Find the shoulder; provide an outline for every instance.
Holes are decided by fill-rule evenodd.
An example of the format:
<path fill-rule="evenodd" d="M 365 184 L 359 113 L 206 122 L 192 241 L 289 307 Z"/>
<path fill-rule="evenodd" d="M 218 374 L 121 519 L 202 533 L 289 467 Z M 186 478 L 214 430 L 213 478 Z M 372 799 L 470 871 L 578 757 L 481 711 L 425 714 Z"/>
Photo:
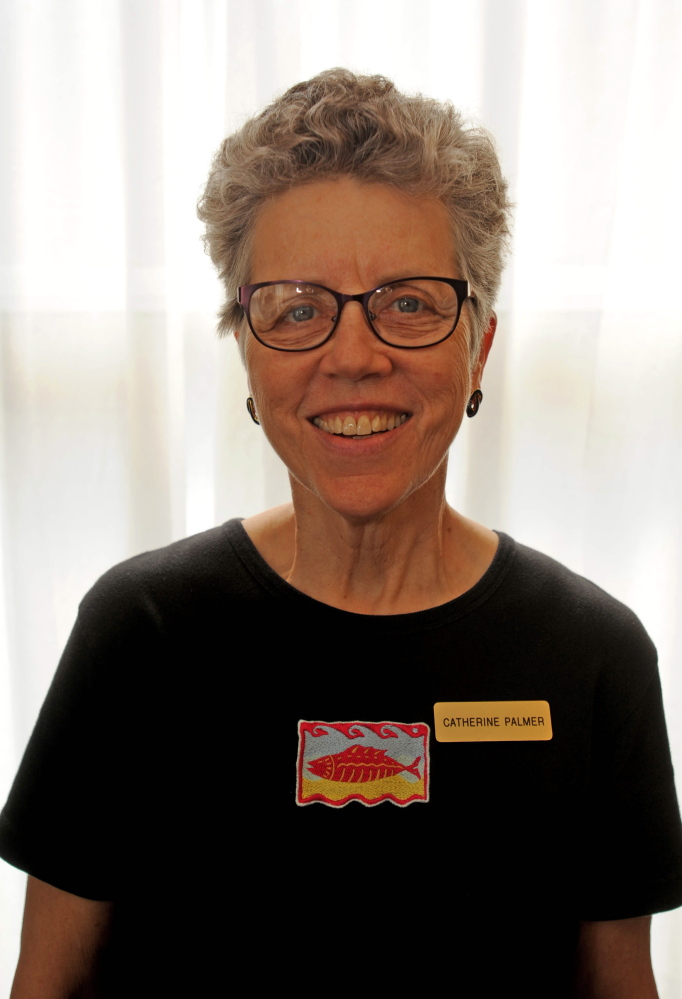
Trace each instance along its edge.
<path fill-rule="evenodd" d="M 512 634 L 522 634 L 537 656 L 565 671 L 567 676 L 576 679 L 581 675 L 592 686 L 597 697 L 602 690 L 608 698 L 616 691 L 621 691 L 628 701 L 638 701 L 658 678 L 656 649 L 641 621 L 631 608 L 596 584 L 547 555 L 507 538 L 505 542 L 510 554 L 508 571 L 499 592 L 499 612 Z"/>
<path fill-rule="evenodd" d="M 551 614 L 556 623 L 562 622 L 567 628 L 581 625 L 589 629 L 597 629 L 606 633 L 616 634 L 626 631 L 633 637 L 637 635 L 650 644 L 648 637 L 640 621 L 632 609 L 592 581 L 572 570 L 551 557 L 517 542 L 513 542 L 513 557 L 510 569 L 512 583 L 519 593 L 531 598 L 529 603 L 539 611 Z"/>
<path fill-rule="evenodd" d="M 234 544 L 243 534 L 239 520 L 232 520 L 222 525 L 155 550 L 142 553 L 115 565 L 101 576 L 80 602 L 79 615 L 81 625 L 105 621 L 114 629 L 124 619 L 129 623 L 137 620 L 159 625 L 174 614 L 186 616 L 189 609 L 210 602 L 212 595 L 224 595 L 231 590 L 243 591 L 246 573 Z"/>
<path fill-rule="evenodd" d="M 106 587 L 115 589 L 127 585 L 146 585 L 165 582 L 177 582 L 180 578 L 187 579 L 199 573 L 204 573 L 223 561 L 230 548 L 229 537 L 232 528 L 239 521 L 228 521 L 227 523 L 195 535 L 177 541 L 160 548 L 135 555 L 115 565 L 101 576 L 91 592 Z"/>

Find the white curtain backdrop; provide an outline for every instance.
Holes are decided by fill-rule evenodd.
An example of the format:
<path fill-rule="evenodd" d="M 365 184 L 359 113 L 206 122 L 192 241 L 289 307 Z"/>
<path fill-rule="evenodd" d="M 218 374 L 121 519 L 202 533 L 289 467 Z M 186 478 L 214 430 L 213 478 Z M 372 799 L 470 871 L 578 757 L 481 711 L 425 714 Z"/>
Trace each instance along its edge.
<path fill-rule="evenodd" d="M 682 6 L 678 0 L 202 0 L 0 0 L 0 728 L 0 796 L 3 802 L 83 594 L 107 567 L 133 554 L 286 500 L 287 474 L 245 411 L 246 385 L 234 345 L 213 335 L 220 290 L 202 246 L 194 208 L 213 152 L 225 134 L 287 86 L 335 64 L 390 76 L 402 88 L 453 101 L 493 130 L 517 206 L 514 248 L 499 306 L 499 332 L 483 385 L 485 403 L 452 448 L 449 499 L 463 512 L 559 559 L 632 606 L 658 645 L 671 741 L 678 773 L 682 773 L 682 532 L 682 297 L 680 290 L 682 211 Z M 6 996 L 17 952 L 24 877 L 0 861 L 0 992 Z M 662 999 L 682 997 L 682 921 L 678 912 L 654 918 L 654 962 Z"/>

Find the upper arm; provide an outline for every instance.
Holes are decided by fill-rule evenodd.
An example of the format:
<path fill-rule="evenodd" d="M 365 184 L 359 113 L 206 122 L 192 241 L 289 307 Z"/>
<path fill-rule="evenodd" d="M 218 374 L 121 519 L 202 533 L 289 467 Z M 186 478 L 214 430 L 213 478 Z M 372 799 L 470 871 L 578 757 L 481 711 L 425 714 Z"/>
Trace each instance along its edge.
<path fill-rule="evenodd" d="M 581 922 L 578 944 L 577 985 L 576 994 L 579 999 L 658 999 L 650 955 L 650 916 L 629 919 Z"/>
<path fill-rule="evenodd" d="M 70 999 L 96 995 L 92 990 L 97 960 L 106 940 L 110 923 L 112 903 L 87 899 L 68 893 L 30 876 L 28 880 L 19 960 L 10 999 Z"/>

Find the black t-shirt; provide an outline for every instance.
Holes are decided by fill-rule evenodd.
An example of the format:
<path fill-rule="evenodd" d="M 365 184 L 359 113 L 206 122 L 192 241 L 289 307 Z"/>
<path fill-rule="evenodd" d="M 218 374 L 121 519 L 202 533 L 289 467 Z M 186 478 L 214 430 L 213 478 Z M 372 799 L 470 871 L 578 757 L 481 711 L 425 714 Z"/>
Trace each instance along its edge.
<path fill-rule="evenodd" d="M 82 897 L 114 901 L 114 930 L 105 973 L 113 996 L 189 994 L 210 984 L 216 995 L 246 973 L 257 989 L 334 981 L 386 988 L 416 982 L 485 996 L 509 988 L 525 995 L 562 996 L 569 987 L 578 921 L 634 917 L 682 905 L 682 837 L 653 646 L 634 614 L 593 584 L 503 534 L 491 567 L 471 590 L 449 603 L 418 613 L 389 616 L 356 615 L 319 603 L 286 584 L 262 559 L 237 521 L 116 565 L 87 593 L 0 821 L 0 856 L 38 878 Z M 543 741 L 438 742 L 434 737 L 435 702 L 548 701 L 554 737 Z"/>

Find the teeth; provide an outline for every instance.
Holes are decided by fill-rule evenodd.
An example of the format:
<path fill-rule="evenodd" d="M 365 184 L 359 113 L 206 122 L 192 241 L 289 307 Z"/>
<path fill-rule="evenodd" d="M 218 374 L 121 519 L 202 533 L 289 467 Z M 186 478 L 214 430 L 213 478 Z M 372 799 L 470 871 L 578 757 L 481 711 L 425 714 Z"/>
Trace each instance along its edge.
<path fill-rule="evenodd" d="M 314 418 L 312 422 L 319 428 L 327 433 L 352 437 L 363 437 L 376 433 L 390 431 L 402 425 L 409 418 L 407 413 L 400 414 L 394 413 L 380 412 L 371 417 L 367 414 L 361 414 L 357 419 L 351 414 L 344 415 L 336 414 L 326 419 L 320 416 Z"/>

